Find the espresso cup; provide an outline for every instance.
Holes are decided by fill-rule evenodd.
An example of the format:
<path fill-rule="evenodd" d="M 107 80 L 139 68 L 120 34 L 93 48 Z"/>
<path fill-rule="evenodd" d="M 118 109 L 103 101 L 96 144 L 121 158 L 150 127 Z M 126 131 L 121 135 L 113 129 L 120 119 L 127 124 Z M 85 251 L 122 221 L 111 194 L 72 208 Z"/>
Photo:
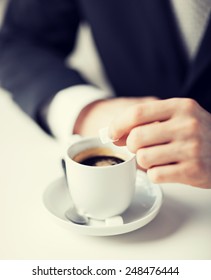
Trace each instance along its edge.
<path fill-rule="evenodd" d="M 67 178 L 69 190 L 74 204 L 79 213 L 91 218 L 99 220 L 104 220 L 108 218 L 120 215 L 130 206 L 134 195 L 136 175 L 136 164 L 135 155 L 131 153 L 124 147 L 118 147 L 111 143 L 104 144 L 97 138 L 81 138 L 68 148 L 65 157 Z"/>

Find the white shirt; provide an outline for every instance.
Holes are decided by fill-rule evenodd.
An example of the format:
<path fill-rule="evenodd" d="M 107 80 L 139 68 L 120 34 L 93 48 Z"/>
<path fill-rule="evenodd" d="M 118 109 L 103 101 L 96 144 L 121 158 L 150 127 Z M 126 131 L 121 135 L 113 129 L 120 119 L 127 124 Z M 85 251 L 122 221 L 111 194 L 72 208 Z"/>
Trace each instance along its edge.
<path fill-rule="evenodd" d="M 75 122 L 82 109 L 89 104 L 98 100 L 108 98 L 113 96 L 113 92 L 101 90 L 89 85 L 79 85 L 77 86 L 69 87 L 57 93 L 51 102 L 48 108 L 47 121 L 50 129 L 57 139 L 63 142 L 66 141 L 73 132 Z M 193 59 L 197 52 L 207 26 L 207 24 L 211 9 L 211 0 L 170 0 L 172 5 L 177 23 L 188 54 L 190 59 Z"/>
<path fill-rule="evenodd" d="M 182 38 L 188 54 L 190 59 L 193 59 L 197 52 L 199 48 L 201 41 L 206 30 L 211 9 L 211 0 L 170 0 L 172 5 L 177 22 L 180 32 Z"/>

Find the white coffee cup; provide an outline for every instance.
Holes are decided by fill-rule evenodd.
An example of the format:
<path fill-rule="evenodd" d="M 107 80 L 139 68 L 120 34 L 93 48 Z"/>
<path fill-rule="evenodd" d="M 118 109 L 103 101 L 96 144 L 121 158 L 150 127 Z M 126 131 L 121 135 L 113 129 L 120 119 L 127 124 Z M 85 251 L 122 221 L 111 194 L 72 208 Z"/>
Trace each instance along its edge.
<path fill-rule="evenodd" d="M 119 215 L 127 209 L 131 203 L 134 195 L 136 175 L 136 164 L 135 155 L 131 153 L 124 147 L 118 147 L 111 143 L 104 144 L 97 138 L 81 138 L 70 146 L 67 151 L 65 157 L 68 186 L 73 202 L 79 213 L 98 220 L 104 220 L 111 217 Z M 81 164 L 78 158 L 82 158 L 88 155 L 93 156 L 97 154 L 92 154 L 94 149 L 96 153 L 95 148 L 107 150 L 108 149 L 112 151 L 112 155 L 125 159 L 123 162 L 115 165 L 105 166 L 92 166 Z"/>

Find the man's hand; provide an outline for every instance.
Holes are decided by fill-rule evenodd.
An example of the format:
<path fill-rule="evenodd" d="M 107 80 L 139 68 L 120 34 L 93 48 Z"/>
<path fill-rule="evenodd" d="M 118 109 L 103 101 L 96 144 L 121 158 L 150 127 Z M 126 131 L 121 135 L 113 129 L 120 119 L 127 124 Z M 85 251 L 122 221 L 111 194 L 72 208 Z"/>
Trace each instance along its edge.
<path fill-rule="evenodd" d="M 98 135 L 98 132 L 100 128 L 108 126 L 115 116 L 119 115 L 124 114 L 125 109 L 132 105 L 136 104 L 140 104 L 152 101 L 158 99 L 154 97 L 140 97 L 138 98 L 132 97 L 130 98 L 114 98 L 102 100 L 97 101 L 90 104 L 83 109 L 79 115 L 75 125 L 74 133 L 79 134 L 83 136 L 94 136 Z"/>
<path fill-rule="evenodd" d="M 114 144 L 121 145 L 126 145 L 131 152 L 136 153 L 139 166 L 147 170 L 148 175 L 152 181 L 156 183 L 175 182 L 187 184 L 204 188 L 211 188 L 211 115 L 201 107 L 198 103 L 191 99 L 174 98 L 170 99 L 153 101 L 148 103 L 137 104 L 130 107 L 122 114 L 117 116 L 111 124 L 109 129 L 110 135 L 113 139 L 120 139 Z"/>

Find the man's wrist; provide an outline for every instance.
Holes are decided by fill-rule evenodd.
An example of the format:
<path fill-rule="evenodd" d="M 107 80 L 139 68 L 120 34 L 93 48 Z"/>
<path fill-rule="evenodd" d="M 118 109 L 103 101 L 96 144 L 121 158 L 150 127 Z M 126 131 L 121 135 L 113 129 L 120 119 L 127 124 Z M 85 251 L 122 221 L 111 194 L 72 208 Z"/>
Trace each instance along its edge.
<path fill-rule="evenodd" d="M 99 104 L 100 103 L 105 100 L 100 99 L 89 104 L 85 107 L 83 108 L 79 114 L 77 119 L 76 120 L 75 125 L 73 130 L 73 134 L 77 134 L 84 135 L 86 134 L 86 126 L 85 128 L 88 119 L 89 119 L 90 112 L 96 108 Z"/>

